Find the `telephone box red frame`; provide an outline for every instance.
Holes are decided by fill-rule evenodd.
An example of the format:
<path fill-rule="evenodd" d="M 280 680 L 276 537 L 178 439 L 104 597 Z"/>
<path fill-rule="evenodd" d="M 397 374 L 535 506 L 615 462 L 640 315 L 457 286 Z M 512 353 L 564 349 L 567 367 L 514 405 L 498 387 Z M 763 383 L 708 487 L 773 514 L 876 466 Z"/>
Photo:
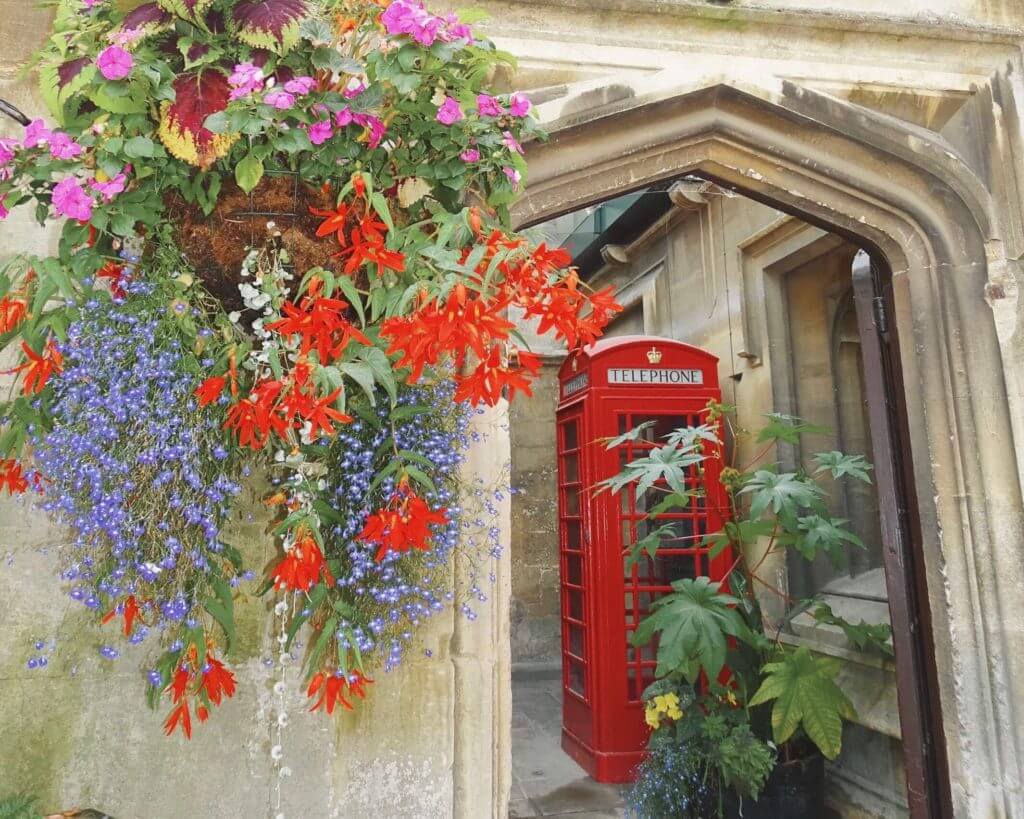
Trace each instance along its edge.
<path fill-rule="evenodd" d="M 644 555 L 627 576 L 623 562 L 629 546 L 644 533 L 647 497 L 638 502 L 631 488 L 617 495 L 593 489 L 676 427 L 706 423 L 708 400 L 721 401 L 716 357 L 688 344 L 658 337 L 626 336 L 604 339 L 570 356 L 560 369 L 556 423 L 561 597 L 563 717 L 562 747 L 598 782 L 629 782 L 643 756 L 649 732 L 644 720 L 641 693 L 653 680 L 656 647 L 633 648 L 628 641 L 631 633 L 648 612 L 652 601 L 670 590 L 670 582 L 681 577 L 706 575 L 721 581 L 732 565 L 727 551 L 710 560 L 700 542 L 704 535 L 719 531 L 728 515 L 726 495 L 720 483 L 721 460 L 712 456 L 691 471 L 687 484 L 706 492 L 684 510 L 659 516 L 654 526 L 673 521 L 681 537 L 662 543 L 655 561 Z M 604 441 L 652 419 L 656 423 L 641 439 L 607 451 Z"/>

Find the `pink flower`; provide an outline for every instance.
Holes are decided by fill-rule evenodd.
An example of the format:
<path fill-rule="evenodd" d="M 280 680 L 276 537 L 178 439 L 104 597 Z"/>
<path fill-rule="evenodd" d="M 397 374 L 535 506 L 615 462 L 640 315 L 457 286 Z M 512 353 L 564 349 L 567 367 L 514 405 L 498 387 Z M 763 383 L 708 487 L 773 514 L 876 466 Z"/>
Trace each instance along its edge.
<path fill-rule="evenodd" d="M 330 120 L 321 120 L 314 123 L 307 128 L 308 133 L 311 143 L 315 145 L 319 145 L 329 140 L 333 134 L 333 129 Z"/>
<path fill-rule="evenodd" d="M 519 154 L 523 154 L 523 150 L 521 145 L 515 138 L 510 131 L 503 131 L 503 143 L 509 150 Z"/>
<path fill-rule="evenodd" d="M 495 97 L 480 93 L 477 97 L 477 105 L 478 111 L 481 116 L 489 116 L 496 117 L 501 116 L 504 112 L 499 102 Z"/>
<path fill-rule="evenodd" d="M 233 89 L 229 95 L 229 100 L 236 100 L 247 96 L 263 88 L 264 79 L 262 69 L 250 62 L 235 65 L 233 73 L 229 76 L 228 81 Z"/>
<path fill-rule="evenodd" d="M 509 111 L 512 116 L 519 117 L 523 117 L 527 115 L 531 109 L 532 105 L 531 101 L 523 94 L 516 92 L 511 95 Z"/>
<path fill-rule="evenodd" d="M 395 35 L 406 34 L 412 36 L 414 40 L 424 45 L 429 46 L 435 42 L 443 25 L 444 21 L 440 18 L 427 12 L 420 4 L 409 0 L 394 0 L 382 14 L 380 20 L 389 35 Z"/>
<path fill-rule="evenodd" d="M 56 185 L 53 190 L 52 197 L 53 204 L 57 214 L 83 222 L 87 221 L 92 217 L 93 200 L 83 188 L 75 177 L 67 177 Z"/>
<path fill-rule="evenodd" d="M 41 145 L 48 144 L 52 136 L 52 131 L 44 126 L 43 119 L 34 119 L 25 129 L 25 134 L 23 140 L 23 145 L 28 148 L 33 148 Z"/>
<path fill-rule="evenodd" d="M 517 189 L 521 179 L 521 175 L 518 170 L 509 166 L 503 167 L 503 172 L 512 183 L 514 189 Z"/>
<path fill-rule="evenodd" d="M 460 154 L 460 159 L 468 163 L 474 163 L 479 161 L 480 157 L 480 151 L 474 148 L 471 148 L 464 151 Z"/>
<path fill-rule="evenodd" d="M 108 80 L 121 80 L 128 76 L 134 63 L 132 56 L 118 45 L 111 45 L 102 51 L 97 58 L 96 63 L 102 75 Z"/>
<path fill-rule="evenodd" d="M 317 84 L 314 78 L 307 76 L 298 76 L 285 83 L 284 90 L 289 93 L 299 96 L 306 95 L 315 89 Z"/>
<path fill-rule="evenodd" d="M 443 39 L 448 42 L 463 39 L 471 42 L 473 39 L 471 30 L 469 25 L 459 22 L 458 17 L 454 14 L 450 14 L 445 18 L 446 28 L 442 33 Z"/>
<path fill-rule="evenodd" d="M 0 220 L 4 220 L 9 215 L 9 211 L 5 204 L 6 194 L 0 196 Z"/>
<path fill-rule="evenodd" d="M 105 182 L 101 182 L 95 179 L 89 181 L 89 185 L 95 191 L 100 194 L 104 202 L 109 204 L 116 196 L 124 191 L 126 187 L 127 176 L 125 172 L 120 172 L 113 178 Z"/>
<path fill-rule="evenodd" d="M 17 140 L 12 138 L 0 138 L 0 166 L 8 164 L 15 157 L 15 149 L 19 144 Z"/>
<path fill-rule="evenodd" d="M 82 0 L 82 1 L 86 9 L 92 9 L 104 1 L 102 0 Z"/>
<path fill-rule="evenodd" d="M 263 99 L 264 104 L 269 105 L 279 110 L 284 110 L 292 108 L 295 103 L 295 96 L 285 90 L 275 88 L 266 93 Z"/>
<path fill-rule="evenodd" d="M 108 41 L 123 48 L 127 48 L 135 44 L 145 36 L 144 30 L 140 27 L 110 32 L 107 36 Z"/>
<path fill-rule="evenodd" d="M 349 80 L 343 92 L 344 99 L 353 99 L 357 97 L 366 90 L 366 85 L 362 81 L 354 77 Z"/>
<path fill-rule="evenodd" d="M 458 121 L 464 119 L 464 114 L 457 100 L 450 96 L 446 96 L 444 103 L 439 108 L 436 119 L 444 125 L 449 126 Z"/>
<path fill-rule="evenodd" d="M 52 157 L 56 159 L 73 159 L 79 156 L 85 150 L 80 145 L 63 132 L 52 132 L 49 146 Z"/>
<path fill-rule="evenodd" d="M 354 115 L 348 107 L 345 107 L 335 113 L 335 124 L 339 127 L 344 127 L 352 123 L 354 119 Z"/>
<path fill-rule="evenodd" d="M 386 131 L 386 127 L 383 121 L 375 116 L 369 114 L 358 113 L 351 115 L 354 122 L 368 129 L 369 133 L 369 147 L 372 149 L 378 147 Z"/>

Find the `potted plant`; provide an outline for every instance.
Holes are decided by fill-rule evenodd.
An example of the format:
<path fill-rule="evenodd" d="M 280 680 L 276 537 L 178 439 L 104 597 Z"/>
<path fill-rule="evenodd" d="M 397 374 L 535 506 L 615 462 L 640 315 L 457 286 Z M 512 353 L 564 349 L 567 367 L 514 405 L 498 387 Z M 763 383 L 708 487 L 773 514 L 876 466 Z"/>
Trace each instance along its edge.
<path fill-rule="evenodd" d="M 856 717 L 851 701 L 836 682 L 838 662 L 781 639 L 791 618 L 808 611 L 819 621 L 840 627 L 858 646 L 891 654 L 889 626 L 848 623 L 817 599 L 794 603 L 761 569 L 780 553 L 791 551 L 810 561 L 823 554 L 841 566 L 848 547 L 862 548 L 861 540 L 828 507 L 827 481 L 870 481 L 871 465 L 861 456 L 832 451 L 814 455 L 811 470 L 784 471 L 770 458 L 778 443 L 797 444 L 800 434 L 822 431 L 793 417 L 773 414 L 752 439 L 761 448 L 749 464 L 723 468 L 720 478 L 729 496 L 731 516 L 722 529 L 702 539 L 712 558 L 731 548 L 735 560 L 725 579 L 684 578 L 673 581 L 671 592 L 656 600 L 630 639 L 637 647 L 657 641 L 656 682 L 645 691 L 646 719 L 652 730 L 648 758 L 640 768 L 630 803 L 641 816 L 730 816 L 817 819 L 823 815 L 824 759 L 834 760 L 841 752 L 843 720 Z M 675 430 L 601 486 L 613 492 L 661 490 L 664 497 L 648 514 L 650 531 L 630 547 L 627 566 L 671 543 L 678 534 L 662 515 L 685 509 L 702 490 L 688 489 L 687 476 L 702 475 L 706 458 L 722 458 L 721 425 L 729 422 L 730 407 L 711 403 L 705 425 Z M 762 612 L 761 594 L 786 602 L 785 616 L 772 622 Z M 642 438 L 647 424 L 606 442 L 609 449 Z M 665 778 L 670 767 L 686 774 Z M 733 439 L 745 433 L 732 429 Z"/>
<path fill-rule="evenodd" d="M 0 406 L 0 492 L 27 496 L 71 529 L 59 566 L 70 597 L 95 616 L 103 662 L 119 659 L 118 639 L 148 647 L 136 687 L 166 712 L 165 732 L 187 737 L 234 693 L 235 607 L 253 595 L 267 594 L 275 639 L 274 759 L 280 769 L 285 665 L 301 663 L 312 710 L 350 710 L 376 675 L 402 662 L 420 625 L 452 602 L 470 619 L 483 589 L 452 590 L 450 562 L 457 550 L 468 551 L 485 576 L 501 550 L 495 526 L 477 531 L 461 518 L 460 454 L 470 442 L 469 416 L 529 388 L 540 360 L 516 347 L 505 311 L 515 306 L 571 348 L 594 340 L 618 308 L 608 293 L 592 293 L 579 281 L 567 252 L 537 244 L 511 229 L 509 211 L 526 171 L 521 142 L 539 136 L 526 96 L 493 92 L 490 78 L 513 59 L 471 28 L 480 13 L 436 15 L 416 0 L 54 0 L 54 32 L 34 61 L 50 117 L 29 118 L 0 103 L 25 129 L 0 141 L 0 220 L 14 207 L 30 208 L 39 222 L 60 224 L 60 240 L 53 256 L 17 256 L 0 269 L 0 351 L 14 363 Z M 246 555 L 224 532 L 249 476 L 266 490 L 275 555 L 264 568 L 259 548 Z M 45 641 L 38 642 L 28 668 L 47 667 Z"/>

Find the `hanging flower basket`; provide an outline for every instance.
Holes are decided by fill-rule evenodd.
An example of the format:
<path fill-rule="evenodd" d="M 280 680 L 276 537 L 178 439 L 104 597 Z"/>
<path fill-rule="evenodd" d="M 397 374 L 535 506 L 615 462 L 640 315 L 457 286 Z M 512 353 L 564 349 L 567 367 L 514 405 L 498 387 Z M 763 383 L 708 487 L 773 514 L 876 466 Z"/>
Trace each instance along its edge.
<path fill-rule="evenodd" d="M 589 294 L 569 266 L 570 256 L 511 232 L 508 212 L 526 173 L 521 141 L 540 137 L 524 95 L 490 95 L 485 79 L 511 59 L 470 28 L 475 17 L 437 16 L 411 0 L 161 0 L 141 3 L 59 0 L 54 35 L 35 61 L 51 118 L 29 120 L 19 138 L 0 141 L 0 218 L 15 206 L 33 207 L 39 221 L 62 220 L 59 253 L 51 258 L 17 257 L 0 274 L 0 348 L 15 351 L 15 394 L 0 406 L 0 490 L 32 498 L 71 531 L 60 570 L 72 598 L 95 613 L 103 658 L 117 659 L 119 638 L 151 647 L 144 686 L 151 706 L 166 708 L 166 733 L 188 736 L 237 688 L 231 665 L 237 599 L 254 593 L 271 596 L 282 661 L 301 660 L 311 709 L 334 713 L 365 697 L 377 673 L 398 664 L 422 622 L 452 604 L 472 618 L 490 562 L 501 553 L 493 531 L 473 544 L 461 508 L 460 466 L 474 409 L 529 390 L 539 361 L 516 345 L 506 310 L 515 306 L 570 348 L 593 341 L 619 308 L 607 292 Z M 242 485 L 250 474 L 267 481 L 277 555 L 260 577 L 223 535 Z M 455 599 L 447 566 L 455 550 L 482 550 L 481 577 L 467 599 Z M 37 653 L 27 663 L 41 669 L 47 657 Z"/>

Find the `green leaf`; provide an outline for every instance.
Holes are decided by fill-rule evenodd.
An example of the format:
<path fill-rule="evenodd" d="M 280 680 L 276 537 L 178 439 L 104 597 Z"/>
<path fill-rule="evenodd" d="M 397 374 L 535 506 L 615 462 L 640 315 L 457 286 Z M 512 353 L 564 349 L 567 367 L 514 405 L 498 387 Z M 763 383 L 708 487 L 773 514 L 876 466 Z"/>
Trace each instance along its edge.
<path fill-rule="evenodd" d="M 274 147 L 287 153 L 292 154 L 310 150 L 313 147 L 308 135 L 305 131 L 299 128 L 290 128 L 291 129 L 279 133 L 273 140 Z"/>
<path fill-rule="evenodd" d="M 228 116 L 225 111 L 219 111 L 210 115 L 205 119 L 203 124 L 206 129 L 215 134 L 224 134 L 230 131 Z"/>
<path fill-rule="evenodd" d="M 849 476 L 866 483 L 871 483 L 869 472 L 874 467 L 861 455 L 846 455 L 838 451 L 832 451 L 824 453 L 819 453 L 813 457 L 818 466 L 813 473 L 816 475 L 829 472 L 834 480 Z"/>
<path fill-rule="evenodd" d="M 798 517 L 796 531 L 789 531 L 778 539 L 781 543 L 793 546 L 806 560 L 813 560 L 822 552 L 828 555 L 834 566 L 839 567 L 845 564 L 847 543 L 863 549 L 865 546 L 858 536 L 842 527 L 848 521 L 844 519 L 827 517 L 818 514 L 813 515 Z"/>
<path fill-rule="evenodd" d="M 740 548 L 743 544 L 754 544 L 759 538 L 768 536 L 772 533 L 775 527 L 773 520 L 755 519 L 753 520 L 731 521 L 726 522 L 723 529 L 717 533 L 706 536 L 702 542 L 704 546 L 710 545 L 709 558 L 713 559 L 732 544 Z"/>
<path fill-rule="evenodd" d="M 606 449 L 610 450 L 629 442 L 635 442 L 642 439 L 642 435 L 645 430 L 654 426 L 656 421 L 649 421 L 640 424 L 624 433 L 618 436 L 601 440 L 605 442 Z"/>
<path fill-rule="evenodd" d="M 778 413 L 770 413 L 765 416 L 770 420 L 759 432 L 756 439 L 758 442 L 779 441 L 791 444 L 797 444 L 801 434 L 821 434 L 829 431 L 827 427 L 816 425 L 807 424 L 797 417 Z"/>
<path fill-rule="evenodd" d="M 703 424 L 705 425 L 677 428 L 664 437 L 668 445 L 689 449 L 694 448 L 705 443 L 716 445 L 721 443 L 715 425 Z"/>
<path fill-rule="evenodd" d="M 689 468 L 705 459 L 705 455 L 692 449 L 680 449 L 667 445 L 649 450 L 647 455 L 629 462 L 619 474 L 599 483 L 598 487 L 610 489 L 615 494 L 627 485 L 634 482 L 636 499 L 642 498 L 646 491 L 660 481 L 665 482 L 672 491 L 681 495 L 687 494 L 686 480 Z"/>
<path fill-rule="evenodd" d="M 341 362 L 336 365 L 339 370 L 354 380 L 361 388 L 368 397 L 371 404 L 376 404 L 376 396 L 374 386 L 375 380 L 373 371 L 369 365 L 363 363 L 353 362 Z"/>
<path fill-rule="evenodd" d="M 207 611 L 217 622 L 223 630 L 226 638 L 227 650 L 230 651 L 235 641 L 236 634 L 233 613 L 233 606 L 226 605 L 219 600 L 212 598 L 207 598 L 204 602 L 204 607 Z"/>
<path fill-rule="evenodd" d="M 667 495 L 648 511 L 647 518 L 654 518 L 671 510 L 678 509 L 683 509 L 689 506 L 691 498 L 697 493 L 691 492 L 683 494 L 676 492 L 672 492 Z"/>
<path fill-rule="evenodd" d="M 847 638 L 858 650 L 866 652 L 874 652 L 890 658 L 894 656 L 894 651 L 892 643 L 892 627 L 887 623 L 869 623 L 862 619 L 859 623 L 855 624 L 835 614 L 827 604 L 821 603 L 810 613 L 820 623 L 839 627 Z"/>
<path fill-rule="evenodd" d="M 652 604 L 652 613 L 642 621 L 633 636 L 632 645 L 646 645 L 655 633 L 659 634 L 656 675 L 660 677 L 675 672 L 681 673 L 689 682 L 694 683 L 703 671 L 709 679 L 716 679 L 725 664 L 728 636 L 747 641 L 748 631 L 735 607 L 737 599 L 721 592 L 717 583 L 705 576 L 694 579 L 683 579 L 672 582 L 673 592 L 662 597 Z"/>
<path fill-rule="evenodd" d="M 156 147 L 155 143 L 149 138 L 142 136 L 136 136 L 127 140 L 124 144 L 123 151 L 126 156 L 136 159 L 150 158 L 154 155 Z"/>
<path fill-rule="evenodd" d="M 334 633 L 339 621 L 338 616 L 333 616 L 326 621 L 321 629 L 311 652 L 307 660 L 307 668 L 311 676 L 319 669 L 323 655 L 330 640 L 334 638 Z"/>
<path fill-rule="evenodd" d="M 407 463 L 404 467 L 405 473 L 427 490 L 436 494 L 437 488 L 433 480 L 429 477 L 420 469 Z"/>
<path fill-rule="evenodd" d="M 802 728 L 827 759 L 833 760 L 839 755 L 842 745 L 842 720 L 856 718 L 852 704 L 836 683 L 835 679 L 839 666 L 835 661 L 814 656 L 807 647 L 803 646 L 791 652 L 787 652 L 781 661 L 766 664 L 763 669 L 766 676 L 761 686 L 749 703 L 750 707 L 774 701 L 771 717 L 774 741 L 780 744 L 790 739 L 798 728 Z"/>
<path fill-rule="evenodd" d="M 264 173 L 264 166 L 262 160 L 250 153 L 239 162 L 235 169 L 235 178 L 238 185 L 244 192 L 249 193 L 255 188 L 262 178 Z"/>
<path fill-rule="evenodd" d="M 751 518 L 757 518 L 770 508 L 776 515 L 795 517 L 800 509 L 818 505 L 824 491 L 810 479 L 793 473 L 778 474 L 769 470 L 758 470 L 737 494 L 752 494 L 749 514 Z"/>
<path fill-rule="evenodd" d="M 624 567 L 627 572 L 631 572 L 633 567 L 639 562 L 640 554 L 645 551 L 649 557 L 654 558 L 661 543 L 662 538 L 674 536 L 676 531 L 673 525 L 665 524 L 653 530 L 635 543 L 630 546 L 630 554 L 624 559 Z"/>

